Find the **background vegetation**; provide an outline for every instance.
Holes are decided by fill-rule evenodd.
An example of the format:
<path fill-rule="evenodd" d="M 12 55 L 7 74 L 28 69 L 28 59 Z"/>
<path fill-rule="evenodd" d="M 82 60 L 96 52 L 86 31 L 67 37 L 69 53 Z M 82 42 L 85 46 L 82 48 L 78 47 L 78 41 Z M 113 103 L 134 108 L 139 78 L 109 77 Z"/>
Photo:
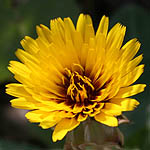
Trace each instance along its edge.
<path fill-rule="evenodd" d="M 34 0 L 0 0 L 0 150 L 38 150 L 59 149 L 63 148 L 64 140 L 56 143 L 51 143 L 51 130 L 43 130 L 34 124 L 28 123 L 24 116 L 26 111 L 12 108 L 11 109 L 9 101 L 12 97 L 5 94 L 5 85 L 10 82 L 14 81 L 11 74 L 8 72 L 7 68 L 9 60 L 15 60 L 16 58 L 14 54 L 17 48 L 21 47 L 19 41 L 26 35 L 36 38 L 35 26 L 41 24 L 49 25 L 49 20 L 58 17 L 71 17 L 75 23 L 78 16 L 81 12 L 90 14 L 94 21 L 95 30 L 96 29 L 100 19 L 104 14 L 110 17 L 110 28 L 116 23 L 119 22 L 126 26 L 127 26 L 127 33 L 125 38 L 125 42 L 136 36 L 142 44 L 141 51 L 137 54 L 144 53 L 144 58 L 143 62 L 145 65 L 145 71 L 141 78 L 137 82 L 142 83 L 150 84 L 150 70 L 150 27 L 150 2 L 146 0 L 114 0 L 116 1 L 108 0 Z M 125 147 L 133 149 L 136 148 L 142 150 L 147 150 L 150 146 L 150 90 L 148 86 L 144 92 L 135 97 L 140 101 L 141 105 L 134 111 L 129 113 L 125 113 L 131 121 L 132 123 L 128 125 L 123 125 L 120 127 L 125 136 Z"/>

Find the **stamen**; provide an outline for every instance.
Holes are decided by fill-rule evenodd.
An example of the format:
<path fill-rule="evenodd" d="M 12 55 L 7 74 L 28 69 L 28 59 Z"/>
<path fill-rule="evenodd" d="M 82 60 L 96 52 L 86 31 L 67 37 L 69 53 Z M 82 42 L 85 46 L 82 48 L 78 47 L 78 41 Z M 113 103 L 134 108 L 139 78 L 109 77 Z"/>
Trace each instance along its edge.
<path fill-rule="evenodd" d="M 76 102 L 77 103 L 84 104 L 85 100 L 87 101 L 90 97 L 89 98 L 90 93 L 88 92 L 94 91 L 94 87 L 91 82 L 91 81 L 88 77 L 80 75 L 77 71 L 76 73 L 76 71 L 72 72 L 68 69 L 66 68 L 65 70 L 67 74 L 68 78 L 70 78 L 70 83 L 67 90 L 67 95 L 70 96 L 71 100 Z"/>

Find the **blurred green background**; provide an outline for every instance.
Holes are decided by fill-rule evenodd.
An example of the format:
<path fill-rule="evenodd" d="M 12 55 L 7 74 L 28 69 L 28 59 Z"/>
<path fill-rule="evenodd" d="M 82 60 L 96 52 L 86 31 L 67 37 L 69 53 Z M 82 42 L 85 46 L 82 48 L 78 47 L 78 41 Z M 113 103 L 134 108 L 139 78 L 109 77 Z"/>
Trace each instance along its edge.
<path fill-rule="evenodd" d="M 43 130 L 35 124 L 28 123 L 24 116 L 27 111 L 11 108 L 9 102 L 12 97 L 5 94 L 5 85 L 10 82 L 14 81 L 11 74 L 8 72 L 7 68 L 9 60 L 15 60 L 16 58 L 14 54 L 17 48 L 21 48 L 19 41 L 26 35 L 36 38 L 35 26 L 41 24 L 49 25 L 49 20 L 58 17 L 71 17 L 75 24 L 78 16 L 81 12 L 86 13 L 91 15 L 93 19 L 95 29 L 96 29 L 100 19 L 104 14 L 110 17 L 110 28 L 116 23 L 119 22 L 126 26 L 127 26 L 127 33 L 125 38 L 125 42 L 136 36 L 142 44 L 141 49 L 138 54 L 144 53 L 144 58 L 143 62 L 145 65 L 145 71 L 141 78 L 136 82 L 150 84 L 150 37 L 150 1 L 146 0 L 114 0 L 116 1 L 108 0 L 39 0 L 0 0 L 0 92 L 0 141 L 0 150 L 39 150 L 60 149 L 63 147 L 64 141 L 52 143 L 51 138 L 52 130 Z M 134 97 L 139 100 L 141 104 L 134 112 L 125 113 L 131 121 L 132 123 L 128 125 L 121 125 L 120 129 L 125 134 L 125 148 L 133 149 L 148 150 L 150 147 L 150 90 L 148 86 L 144 92 Z"/>

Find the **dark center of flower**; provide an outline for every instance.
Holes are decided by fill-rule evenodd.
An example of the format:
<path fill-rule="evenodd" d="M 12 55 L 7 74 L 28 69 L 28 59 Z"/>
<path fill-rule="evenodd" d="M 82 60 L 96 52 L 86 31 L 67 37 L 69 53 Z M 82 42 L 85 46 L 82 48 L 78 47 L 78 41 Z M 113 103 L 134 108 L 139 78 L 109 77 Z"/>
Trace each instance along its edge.
<path fill-rule="evenodd" d="M 84 76 L 84 77 L 78 74 L 80 73 L 77 72 L 75 72 L 71 74 L 70 80 L 70 84 L 67 90 L 67 95 L 69 95 L 73 101 L 79 102 L 83 103 L 81 102 L 84 102 L 84 99 L 88 99 L 89 97 L 89 95 L 94 89 L 93 85 L 91 84 L 91 80 L 88 78 Z"/>
<path fill-rule="evenodd" d="M 92 117 L 101 111 L 99 110 L 104 106 L 104 102 L 98 102 L 96 99 L 98 94 L 95 87 L 92 82 L 90 78 L 84 75 L 84 71 L 80 70 L 79 71 L 79 66 L 78 69 L 74 70 L 65 69 L 64 78 L 62 78 L 64 89 L 65 87 L 66 99 L 65 104 L 69 106 L 72 108 L 72 112 L 75 114 L 78 119 L 83 121 L 88 115 L 91 117 Z"/>
<path fill-rule="evenodd" d="M 91 82 L 91 81 L 88 77 L 81 75 L 76 71 L 72 72 L 69 70 L 67 70 L 68 82 L 69 82 L 67 86 L 67 96 L 73 103 L 82 104 L 80 105 L 84 104 L 92 98 L 92 92 L 94 91 L 94 87 Z"/>

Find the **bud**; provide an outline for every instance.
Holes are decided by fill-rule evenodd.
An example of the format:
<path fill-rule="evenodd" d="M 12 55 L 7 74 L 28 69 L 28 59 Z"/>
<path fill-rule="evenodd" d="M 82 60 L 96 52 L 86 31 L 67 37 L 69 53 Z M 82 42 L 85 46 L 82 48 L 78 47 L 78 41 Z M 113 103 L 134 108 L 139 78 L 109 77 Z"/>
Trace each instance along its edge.
<path fill-rule="evenodd" d="M 110 127 L 100 123 L 91 118 L 88 118 L 86 121 L 82 122 L 81 122 L 80 126 L 68 133 L 66 138 L 66 142 L 64 148 L 64 150 L 114 150 L 120 150 L 122 147 L 124 143 L 124 137 L 119 128 L 115 127 Z"/>

